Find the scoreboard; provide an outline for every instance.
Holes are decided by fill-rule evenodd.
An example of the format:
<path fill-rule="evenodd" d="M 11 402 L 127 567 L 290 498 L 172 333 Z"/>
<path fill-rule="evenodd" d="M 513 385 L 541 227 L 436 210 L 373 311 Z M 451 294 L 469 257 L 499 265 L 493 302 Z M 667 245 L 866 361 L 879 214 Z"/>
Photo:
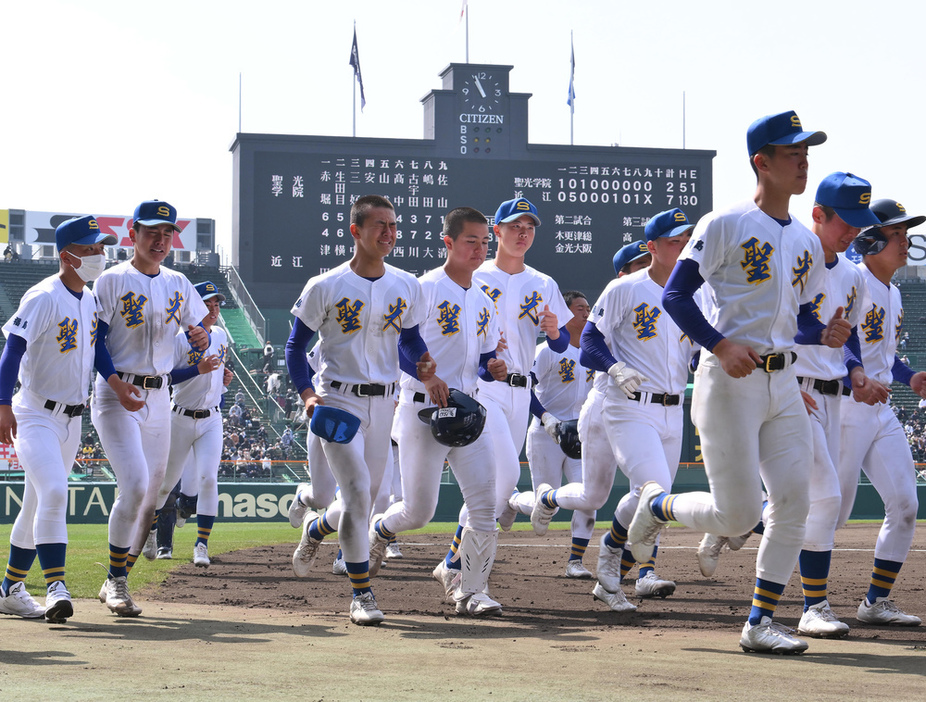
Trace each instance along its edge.
<path fill-rule="evenodd" d="M 351 203 L 366 193 L 385 195 L 395 204 L 399 238 L 387 262 L 417 275 L 443 264 L 445 251 L 441 236 L 443 216 L 458 205 L 476 207 L 491 221 L 500 201 L 523 196 L 536 204 L 542 222 L 526 263 L 554 277 L 562 290 L 579 289 L 593 302 L 614 274 L 611 258 L 623 244 L 643 238 L 643 227 L 652 216 L 668 208 L 681 207 L 693 221 L 712 208 L 712 151 L 528 144 L 527 95 L 508 92 L 509 66 L 451 64 L 441 75 L 444 87 L 423 97 L 426 138 L 419 140 L 239 134 L 233 145 L 235 192 L 233 227 L 233 261 L 258 306 L 289 310 L 308 279 L 349 259 L 353 250 L 348 221 Z"/>

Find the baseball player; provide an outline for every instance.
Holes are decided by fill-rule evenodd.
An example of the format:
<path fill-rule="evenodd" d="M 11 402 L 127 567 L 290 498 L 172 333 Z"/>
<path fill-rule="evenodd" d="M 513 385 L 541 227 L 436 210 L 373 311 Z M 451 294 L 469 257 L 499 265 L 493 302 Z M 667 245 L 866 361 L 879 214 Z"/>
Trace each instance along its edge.
<path fill-rule="evenodd" d="M 619 501 L 610 530 L 601 537 L 598 565 L 598 581 L 593 594 L 615 611 L 632 611 L 633 605 L 627 602 L 620 588 L 621 579 L 633 566 L 635 558 L 623 555 L 629 525 L 640 498 L 641 489 L 649 480 L 670 487 L 676 474 L 681 452 L 684 394 L 687 383 L 691 341 L 662 309 L 662 290 L 693 228 L 683 211 L 677 208 L 658 213 L 645 225 L 645 234 L 652 261 L 650 267 L 611 281 L 594 306 L 582 336 L 582 359 L 589 367 L 603 371 L 595 381 L 598 393 L 580 419 L 580 432 L 586 452 L 600 457 L 585 464 L 582 481 L 554 490 L 539 490 L 533 522 L 561 506 L 568 508 L 599 507 L 606 502 L 614 481 L 615 460 L 630 481 L 630 492 Z M 641 563 L 635 590 L 638 597 L 669 596 L 675 591 L 676 584 L 655 574 L 656 544 L 649 553 L 635 559 Z"/>
<path fill-rule="evenodd" d="M 57 227 L 55 233 L 60 271 L 27 290 L 16 312 L 2 328 L 7 340 L 0 362 L 0 443 L 13 444 L 25 473 L 24 499 L 10 535 L 10 554 L 0 591 L 0 613 L 61 623 L 73 615 L 73 606 L 65 581 L 65 564 L 68 539 L 66 521 L 69 477 L 81 440 L 81 416 L 88 400 L 97 336 L 97 303 L 85 283 L 95 280 L 105 268 L 104 244 L 115 244 L 115 236 L 102 234 L 96 219 L 90 215 L 68 220 Z M 37 556 L 48 588 L 44 607 L 26 591 L 24 580 Z M 116 377 L 111 390 L 125 399 L 129 389 Z M 17 378 L 22 387 L 13 395 Z"/>
<path fill-rule="evenodd" d="M 474 271 L 485 262 L 489 238 L 486 216 L 474 208 L 462 207 L 450 211 L 443 220 L 443 240 L 447 250 L 446 264 L 421 276 L 422 297 L 427 316 L 421 324 L 421 334 L 442 370 L 425 383 L 416 379 L 414 365 L 405 362 L 393 432 L 399 447 L 400 470 L 404 486 L 403 499 L 372 520 L 370 534 L 372 571 L 384 559 L 387 545 L 399 532 L 423 527 L 431 520 L 436 510 L 444 461 L 449 461 L 469 511 L 469 521 L 461 536 L 460 550 L 462 573 L 451 594 L 458 613 L 476 616 L 500 612 L 502 606 L 486 593 L 497 544 L 495 474 L 491 440 L 483 432 L 471 443 L 453 447 L 437 442 L 429 427 L 419 419 L 419 411 L 430 405 L 447 408 L 450 387 L 470 396 L 477 394 L 477 374 L 491 381 L 505 381 L 508 367 L 495 355 L 499 337 L 494 302 L 473 281 Z"/>
<path fill-rule="evenodd" d="M 565 351 L 569 341 L 569 332 L 557 320 L 573 317 L 554 279 L 524 264 L 525 256 L 533 244 L 536 228 L 541 224 L 536 207 L 523 197 L 502 202 L 495 213 L 493 231 L 498 243 L 495 258 L 484 262 L 473 275 L 474 282 L 494 301 L 504 347 L 498 357 L 505 362 L 509 374 L 504 382 L 479 381 L 478 399 L 486 408 L 488 419 L 486 430 L 492 441 L 496 464 L 496 514 L 502 530 L 509 530 L 518 512 L 508 505 L 520 477 L 520 452 L 524 442 L 530 417 L 530 373 L 539 332 L 546 334 L 551 349 L 557 353 Z M 468 518 L 468 507 L 464 504 L 460 516 L 460 522 L 444 564 L 451 570 L 460 568 L 455 554 Z M 435 572 L 446 587 L 446 570 L 439 565 Z"/>
<path fill-rule="evenodd" d="M 643 241 L 635 241 L 625 245 L 614 254 L 613 261 L 616 276 L 620 277 L 624 275 L 628 275 L 649 266 L 652 261 L 652 257 L 647 247 L 647 242 Z"/>
<path fill-rule="evenodd" d="M 875 548 L 874 563 L 869 588 L 857 611 L 857 619 L 864 624 L 914 626 L 921 624 L 921 618 L 902 611 L 890 598 L 893 586 L 906 559 L 913 540 L 918 506 L 915 469 L 909 444 L 901 424 L 885 400 L 871 405 L 858 398 L 853 377 L 853 397 L 843 403 L 840 451 L 838 465 L 842 502 L 839 515 L 840 527 L 848 520 L 855 499 L 860 469 L 864 471 L 884 502 L 885 516 Z M 880 221 L 878 225 L 861 233 L 853 247 L 864 257 L 860 268 L 870 293 L 870 306 L 862 310 L 863 318 L 859 328 L 861 358 L 868 376 L 887 388 L 892 381 L 906 384 L 921 397 L 926 397 L 926 371 L 914 372 L 897 358 L 896 347 L 902 332 L 903 314 L 900 291 L 891 282 L 892 275 L 907 263 L 908 229 L 926 222 L 926 216 L 910 216 L 899 202 L 881 198 L 870 207 Z"/>
<path fill-rule="evenodd" d="M 351 207 L 350 230 L 355 245 L 352 260 L 309 280 L 293 308 L 294 326 L 286 347 L 286 367 L 310 417 L 317 406 L 325 405 L 344 411 L 359 420 L 359 429 L 347 444 L 322 439 L 322 448 L 340 489 L 341 513 L 336 515 L 330 510 L 321 518 L 313 510 L 306 510 L 301 541 L 293 556 L 294 571 L 303 577 L 309 574 L 322 538 L 337 529 L 354 596 L 350 608 L 350 621 L 360 625 L 377 625 L 384 619 L 370 587 L 368 534 L 371 504 L 380 487 L 389 455 L 395 384 L 399 376 L 399 345 L 416 364 L 420 379 L 427 379 L 436 369 L 417 328 L 422 314 L 420 285 L 414 277 L 383 262 L 396 242 L 396 217 L 392 204 L 384 197 L 372 195 L 359 198 Z M 322 362 L 318 369 L 317 392 L 310 379 L 306 350 L 317 329 L 320 338 Z"/>
<path fill-rule="evenodd" d="M 574 315 L 565 326 L 571 338 L 566 351 L 560 354 L 554 353 L 545 342 L 538 345 L 531 373 L 532 387 L 531 412 L 533 419 L 528 430 L 526 450 L 531 472 L 533 491 L 515 494 L 510 502 L 522 514 L 531 516 L 534 509 L 534 496 L 541 486 L 560 485 L 565 474 L 567 483 L 580 482 L 582 473 L 581 459 L 569 456 L 558 448 L 564 421 L 576 420 L 593 383 L 595 371 L 580 364 L 579 339 L 591 309 L 584 295 L 577 291 L 564 292 L 564 299 Z M 594 529 L 595 509 L 574 510 L 571 526 L 571 545 L 565 573 L 568 578 L 590 579 L 593 575 L 581 562 Z M 542 532 L 546 531 L 549 520 L 538 526 Z"/>
<path fill-rule="evenodd" d="M 740 638 L 740 647 L 749 652 L 801 653 L 808 645 L 772 619 L 803 544 L 813 450 L 810 421 L 804 407 L 793 365 L 799 312 L 808 337 L 837 349 L 849 338 L 850 324 L 836 314 L 824 327 L 811 314 L 812 304 L 823 287 L 824 256 L 820 240 L 788 213 L 791 196 L 802 193 L 807 185 L 808 147 L 826 141 L 825 133 L 804 131 L 795 112 L 785 112 L 757 119 L 747 131 L 747 148 L 758 183 L 754 199 L 723 211 L 710 213 L 699 222 L 665 288 L 662 304 L 682 330 L 702 348 L 692 400 L 692 418 L 699 431 L 711 491 L 671 495 L 657 482 L 645 483 L 627 537 L 637 561 L 650 557 L 659 530 L 671 519 L 704 531 L 729 536 L 742 534 L 757 524 L 762 512 L 762 483 L 767 487 L 769 516 L 758 553 L 752 608 Z M 694 302 L 695 292 L 706 282 L 710 287 L 707 320 Z"/>
<path fill-rule="evenodd" d="M 175 232 L 179 231 L 176 208 L 163 201 L 151 200 L 137 205 L 129 234 L 133 244 L 133 257 L 103 272 L 93 289 L 99 304 L 98 341 L 104 342 L 113 367 L 100 372 L 95 382 L 91 417 L 117 479 L 118 493 L 109 517 L 109 574 L 98 596 L 117 616 L 137 616 L 142 612 L 128 593 L 127 577 L 156 521 L 155 503 L 165 475 L 170 444 L 170 400 L 167 377 L 173 367 L 174 338 L 178 331 L 187 332 L 190 346 L 204 351 L 210 343 L 202 322 L 209 312 L 188 278 L 161 265 L 170 252 Z M 125 408 L 106 381 L 111 371 L 133 386 L 135 395 L 133 408 Z"/>
<path fill-rule="evenodd" d="M 171 374 L 171 383 L 174 387 L 170 434 L 171 440 L 166 472 L 158 496 L 157 511 L 163 510 L 173 487 L 182 477 L 189 458 L 193 459 L 193 472 L 183 485 L 184 495 L 197 497 L 197 538 L 194 545 L 193 564 L 200 567 L 209 567 L 208 542 L 218 509 L 218 469 L 221 458 L 223 429 L 220 406 L 225 388 L 231 379 L 231 372 L 224 368 L 228 347 L 227 333 L 215 325 L 219 318 L 221 304 L 226 298 L 213 283 L 208 281 L 193 286 L 209 311 L 202 325 L 210 335 L 210 346 L 204 351 L 191 349 L 184 333 L 179 331 L 174 340 L 174 370 Z"/>

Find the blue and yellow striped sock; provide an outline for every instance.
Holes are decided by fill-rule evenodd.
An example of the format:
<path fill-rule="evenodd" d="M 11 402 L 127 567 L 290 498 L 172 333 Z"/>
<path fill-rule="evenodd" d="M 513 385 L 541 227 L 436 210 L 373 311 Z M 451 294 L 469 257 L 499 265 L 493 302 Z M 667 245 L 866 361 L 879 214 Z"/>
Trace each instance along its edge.
<path fill-rule="evenodd" d="M 7 596 L 11 587 L 17 583 L 25 580 L 36 556 L 36 550 L 17 547 L 11 544 L 9 558 L 4 578 L 0 587 L 0 593 L 5 597 Z"/>
<path fill-rule="evenodd" d="M 345 564 L 353 590 L 353 594 L 355 597 L 366 592 L 371 592 L 370 578 L 369 573 L 369 560 L 357 563 L 345 562 Z"/>
<path fill-rule="evenodd" d="M 111 578 L 122 577 L 128 576 L 127 561 L 129 554 L 129 547 L 122 548 L 116 547 L 110 543 L 109 546 L 109 574 Z"/>
<path fill-rule="evenodd" d="M 659 519 L 666 522 L 675 520 L 672 509 L 674 502 L 678 496 L 663 492 L 658 495 L 651 503 L 651 509 L 654 515 Z"/>
<path fill-rule="evenodd" d="M 46 587 L 57 581 L 64 581 L 65 577 L 65 568 L 67 545 L 66 543 L 54 543 L 50 544 L 37 544 L 36 548 L 38 559 L 43 571 Z"/>
<path fill-rule="evenodd" d="M 828 576 L 830 569 L 832 551 L 819 552 L 806 550 L 801 550 L 799 558 L 799 563 L 804 603 L 804 611 L 817 604 L 827 599 Z"/>
<path fill-rule="evenodd" d="M 336 529 L 330 525 L 327 519 L 327 513 L 314 521 L 309 527 L 308 532 L 310 538 L 320 541 L 329 535 L 335 533 Z"/>
<path fill-rule="evenodd" d="M 207 515 L 197 514 L 197 538 L 195 544 L 204 544 L 208 546 L 208 540 L 211 534 L 215 519 L 215 515 Z"/>
<path fill-rule="evenodd" d="M 761 623 L 762 617 L 773 617 L 785 587 L 785 584 L 774 583 L 770 581 L 757 578 L 752 602 L 752 606 L 748 620 L 750 624 L 757 625 Z"/>
<path fill-rule="evenodd" d="M 556 489 L 551 489 L 542 493 L 537 497 L 543 505 L 549 508 L 553 508 L 560 507 L 556 500 Z"/>
<path fill-rule="evenodd" d="M 383 519 L 379 519 L 374 526 L 376 533 L 388 542 L 395 541 L 396 534 L 386 529 L 383 525 Z"/>
<path fill-rule="evenodd" d="M 611 527 L 609 531 L 605 536 L 604 541 L 605 544 L 613 549 L 623 548 L 625 546 L 627 539 L 627 529 L 617 521 L 616 516 L 612 521 Z"/>
<path fill-rule="evenodd" d="M 126 560 L 126 571 L 125 575 L 127 577 L 133 568 L 140 554 L 136 554 L 128 553 Z"/>
<path fill-rule="evenodd" d="M 875 559 L 870 583 L 866 598 L 870 606 L 875 603 L 878 598 L 889 598 L 894 584 L 904 563 L 879 559 Z"/>
<path fill-rule="evenodd" d="M 571 542 L 571 546 L 569 560 L 582 560 L 589 544 L 589 539 L 585 539 L 573 537 Z"/>
<path fill-rule="evenodd" d="M 654 571 L 656 557 L 658 552 L 658 545 L 654 547 L 652 556 L 650 558 L 647 562 L 640 565 L 638 576 L 642 578 L 646 576 L 650 572 Z"/>
<path fill-rule="evenodd" d="M 449 569 L 458 570 L 462 568 L 459 560 L 456 556 L 462 539 L 462 533 L 464 529 L 463 525 L 459 524 L 452 540 L 450 548 L 445 558 L 445 564 Z"/>

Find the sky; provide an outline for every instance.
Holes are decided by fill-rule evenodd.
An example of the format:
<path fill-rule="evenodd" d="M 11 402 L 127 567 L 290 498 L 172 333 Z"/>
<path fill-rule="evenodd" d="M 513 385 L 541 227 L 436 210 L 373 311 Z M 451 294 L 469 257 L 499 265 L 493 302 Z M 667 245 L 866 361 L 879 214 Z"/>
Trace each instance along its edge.
<path fill-rule="evenodd" d="M 232 220 L 232 144 L 239 129 L 248 133 L 352 135 L 353 74 L 348 62 L 355 21 L 367 104 L 362 113 L 357 105 L 356 136 L 423 139 L 422 96 L 440 86 L 439 73 L 450 63 L 466 62 L 466 24 L 460 20 L 462 0 L 313 1 L 162 0 L 158 3 L 98 0 L 35 0 L 0 4 L 0 85 L 5 99 L 0 115 L 0 208 L 128 215 L 141 200 L 159 198 L 177 206 L 180 216 L 214 218 L 219 247 L 227 258 Z M 623 0 L 468 0 L 470 62 L 512 65 L 510 90 L 530 94 L 530 143 L 570 143 L 569 82 L 570 31 L 575 40 L 574 144 L 714 150 L 714 206 L 722 206 L 751 196 L 755 185 L 745 148 L 746 127 L 759 116 L 794 109 L 807 129 L 825 131 L 830 139 L 810 152 L 810 184 L 805 194 L 792 200 L 792 213 L 808 223 L 816 184 L 831 171 L 846 170 L 872 181 L 874 198 L 892 197 L 914 212 L 926 212 L 923 169 L 924 53 L 921 48 L 926 2 L 809 0 L 797 6 L 730 0 L 627 2 Z"/>

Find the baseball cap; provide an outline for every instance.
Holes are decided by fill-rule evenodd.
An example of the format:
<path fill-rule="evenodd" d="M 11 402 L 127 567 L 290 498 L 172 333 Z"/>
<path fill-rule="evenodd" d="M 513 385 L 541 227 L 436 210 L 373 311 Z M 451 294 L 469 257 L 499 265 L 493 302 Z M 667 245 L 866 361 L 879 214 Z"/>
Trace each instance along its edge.
<path fill-rule="evenodd" d="M 531 202 L 524 198 L 516 198 L 502 203 L 498 208 L 495 215 L 495 224 L 507 223 L 513 221 L 526 214 L 532 217 L 536 226 L 540 226 L 541 222 L 536 208 Z"/>
<path fill-rule="evenodd" d="M 220 302 L 224 302 L 226 298 L 218 289 L 216 285 L 210 281 L 206 281 L 195 285 L 194 287 L 204 301 L 215 297 L 219 298 Z"/>
<path fill-rule="evenodd" d="M 635 241 L 626 245 L 616 252 L 613 258 L 613 263 L 616 274 L 619 274 L 624 267 L 630 263 L 650 253 L 644 241 Z"/>
<path fill-rule="evenodd" d="M 682 235 L 692 229 L 694 225 L 691 224 L 683 211 L 677 208 L 661 212 L 648 221 L 644 229 L 644 233 L 647 241 L 653 241 L 658 238 L 663 237 L 674 237 Z"/>
<path fill-rule="evenodd" d="M 319 437 L 330 442 L 345 444 L 351 441 L 355 435 L 360 425 L 360 419 L 347 411 L 334 407 L 322 405 L 316 405 L 310 423 L 310 430 Z"/>
<path fill-rule="evenodd" d="M 880 199 L 871 204 L 871 209 L 877 217 L 879 221 L 878 226 L 888 226 L 905 223 L 911 228 L 919 225 L 926 221 L 926 216 L 916 216 L 908 215 L 904 206 L 899 202 L 889 199 Z"/>
<path fill-rule="evenodd" d="M 805 143 L 809 146 L 819 145 L 826 141 L 827 137 L 825 133 L 820 131 L 810 132 L 803 130 L 800 120 L 794 111 L 789 111 L 765 116 L 753 122 L 747 130 L 747 147 L 750 157 L 767 145 L 783 145 Z"/>
<path fill-rule="evenodd" d="M 107 245 L 115 244 L 117 240 L 114 235 L 102 233 L 95 217 L 91 215 L 68 219 L 55 229 L 56 247 L 59 252 L 69 245 L 73 244 L 84 245 L 91 245 L 102 242 Z"/>
<path fill-rule="evenodd" d="M 154 226 L 160 224 L 170 224 L 176 232 L 182 229 L 176 224 L 177 218 L 177 209 L 165 202 L 157 200 L 151 200 L 145 201 L 138 205 L 134 213 L 133 222 L 148 226 Z"/>
<path fill-rule="evenodd" d="M 841 219 L 851 226 L 862 228 L 880 224 L 878 216 L 868 207 L 871 201 L 871 183 L 848 172 L 834 172 L 823 179 L 816 192 L 815 203 L 832 208 Z"/>

